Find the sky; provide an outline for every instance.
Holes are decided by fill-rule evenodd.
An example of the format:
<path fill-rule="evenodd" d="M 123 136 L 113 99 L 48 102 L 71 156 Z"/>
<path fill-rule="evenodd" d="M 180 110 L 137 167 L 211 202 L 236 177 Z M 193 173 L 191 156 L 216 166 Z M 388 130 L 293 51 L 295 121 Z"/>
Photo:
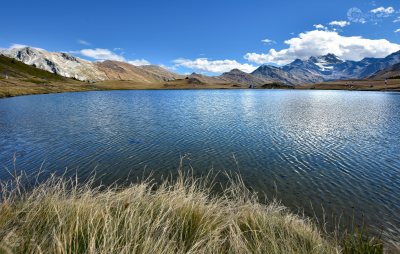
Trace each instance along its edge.
<path fill-rule="evenodd" d="M 309 57 L 333 53 L 345 60 L 360 60 L 365 57 L 383 57 L 400 49 L 400 0 L 394 0 L 281 0 L 277 1 L 257 0 L 238 1 L 234 0 L 171 0 L 167 1 L 155 0 L 126 1 L 52 0 L 1 0 L 0 5 L 0 48 L 20 47 L 24 45 L 45 49 L 49 51 L 66 52 L 90 61 L 116 60 L 128 62 L 135 65 L 156 64 L 179 73 L 189 73 L 194 72 L 215 75 L 237 68 L 249 73 L 262 64 L 283 65 L 289 63 L 297 58 L 305 59 Z"/>

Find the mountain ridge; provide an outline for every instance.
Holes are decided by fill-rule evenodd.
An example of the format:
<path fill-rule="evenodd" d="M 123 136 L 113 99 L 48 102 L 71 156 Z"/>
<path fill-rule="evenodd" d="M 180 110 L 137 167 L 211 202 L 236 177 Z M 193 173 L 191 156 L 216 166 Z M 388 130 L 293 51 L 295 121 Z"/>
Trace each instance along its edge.
<path fill-rule="evenodd" d="M 258 77 L 269 78 L 282 81 L 293 85 L 297 85 L 309 83 L 315 83 L 338 80 L 349 79 L 365 79 L 371 77 L 376 73 L 395 64 L 400 63 L 400 51 L 397 51 L 384 58 L 365 58 L 360 61 L 344 61 L 333 54 L 329 54 L 317 57 L 313 56 L 305 60 L 297 59 L 286 65 L 279 67 L 268 65 L 263 65 L 256 69 L 252 74 L 258 76 Z"/>
<path fill-rule="evenodd" d="M 147 83 L 160 82 L 183 77 L 182 75 L 176 74 L 158 66 L 137 66 L 124 62 L 114 61 L 108 60 L 100 62 L 91 62 L 69 54 L 64 52 L 51 52 L 41 49 L 29 47 L 24 47 L 20 48 L 16 48 L 0 50 L 0 54 L 17 60 L 40 69 L 66 77 L 76 79 L 82 81 L 88 81 L 93 82 L 109 80 L 130 80 Z"/>
<path fill-rule="evenodd" d="M 221 84 L 230 83 L 242 86 L 255 86 L 273 83 L 279 83 L 292 86 L 342 80 L 375 78 L 379 77 L 378 73 L 396 64 L 400 63 L 400 51 L 395 52 L 383 58 L 365 58 L 359 61 L 344 60 L 331 53 L 320 56 L 312 56 L 306 59 L 296 59 L 290 63 L 284 66 L 262 65 L 251 73 L 247 73 L 236 69 L 223 73 L 218 76 L 210 76 L 194 73 L 190 75 L 182 75 L 175 73 L 156 65 L 149 65 L 137 66 L 124 62 L 107 60 L 99 62 L 91 62 L 69 54 L 64 52 L 51 52 L 41 49 L 29 47 L 16 48 L 0 50 L 0 54 L 13 58 L 27 64 L 62 76 L 90 82 L 119 80 L 123 80 L 147 83 L 160 83 L 183 79 L 186 77 L 196 79 L 202 83 Z"/>

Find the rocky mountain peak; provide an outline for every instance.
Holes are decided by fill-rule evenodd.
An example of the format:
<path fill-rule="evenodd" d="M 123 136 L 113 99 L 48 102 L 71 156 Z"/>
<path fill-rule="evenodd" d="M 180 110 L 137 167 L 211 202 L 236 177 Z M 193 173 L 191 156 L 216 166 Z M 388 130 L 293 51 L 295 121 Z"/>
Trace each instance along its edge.
<path fill-rule="evenodd" d="M 69 54 L 63 52 L 61 53 L 60 53 L 62 58 L 63 58 L 69 61 L 79 62 L 77 58 Z"/>
<path fill-rule="evenodd" d="M 315 57 L 315 56 L 310 57 L 308 61 L 315 63 L 335 64 L 336 64 L 340 63 L 345 62 L 334 54 L 330 53 L 325 55 Z"/>
<path fill-rule="evenodd" d="M 236 68 L 234 69 L 233 69 L 227 73 L 237 74 L 241 74 L 246 73 Z"/>

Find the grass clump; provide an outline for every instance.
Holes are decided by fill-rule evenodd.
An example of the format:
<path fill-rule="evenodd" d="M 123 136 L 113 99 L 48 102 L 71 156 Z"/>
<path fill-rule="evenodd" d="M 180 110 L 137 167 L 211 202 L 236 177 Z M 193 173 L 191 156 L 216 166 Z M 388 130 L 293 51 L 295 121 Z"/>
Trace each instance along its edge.
<path fill-rule="evenodd" d="M 368 227 L 363 227 L 360 229 L 356 228 L 354 232 L 344 235 L 342 239 L 343 253 L 346 254 L 365 254 L 363 253 L 372 254 L 377 254 L 384 253 L 384 246 L 382 241 L 380 238 L 370 237 L 368 231 Z"/>
<path fill-rule="evenodd" d="M 256 196 L 246 188 L 240 178 L 235 178 L 219 195 L 214 195 L 208 178 L 197 179 L 181 173 L 175 181 L 166 181 L 159 186 L 148 181 L 123 187 L 110 187 L 101 189 L 89 183 L 81 185 L 74 181 L 54 176 L 28 191 L 21 190 L 18 181 L 1 185 L 0 224 L 0 252 L 13 253 L 319 253 L 338 253 L 340 249 L 323 237 L 321 233 L 311 221 L 290 213 L 282 206 L 274 202 L 265 205 L 258 202 Z"/>

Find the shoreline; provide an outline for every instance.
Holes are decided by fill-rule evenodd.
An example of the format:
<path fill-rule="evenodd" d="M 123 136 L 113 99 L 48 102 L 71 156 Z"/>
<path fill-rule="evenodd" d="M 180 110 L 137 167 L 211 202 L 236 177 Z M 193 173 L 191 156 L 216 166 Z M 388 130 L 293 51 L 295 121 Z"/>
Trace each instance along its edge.
<path fill-rule="evenodd" d="M 235 84 L 187 84 L 177 85 L 165 83 L 153 83 L 149 84 L 130 81 L 109 81 L 94 83 L 86 83 L 77 81 L 57 82 L 46 84 L 37 84 L 24 82 L 17 80 L 9 80 L 5 81 L 0 79 L 0 99 L 21 96 L 73 92 L 106 91 L 142 90 L 223 90 L 225 89 L 234 90 L 318 90 L 349 91 L 369 91 L 392 92 L 400 92 L 400 80 L 390 80 L 387 86 L 383 85 L 383 80 L 375 81 L 370 80 L 364 81 L 353 81 L 353 85 L 349 86 L 343 81 L 339 81 L 314 84 L 300 85 L 293 88 L 261 88 L 249 89 L 246 85 L 239 86 Z"/>

